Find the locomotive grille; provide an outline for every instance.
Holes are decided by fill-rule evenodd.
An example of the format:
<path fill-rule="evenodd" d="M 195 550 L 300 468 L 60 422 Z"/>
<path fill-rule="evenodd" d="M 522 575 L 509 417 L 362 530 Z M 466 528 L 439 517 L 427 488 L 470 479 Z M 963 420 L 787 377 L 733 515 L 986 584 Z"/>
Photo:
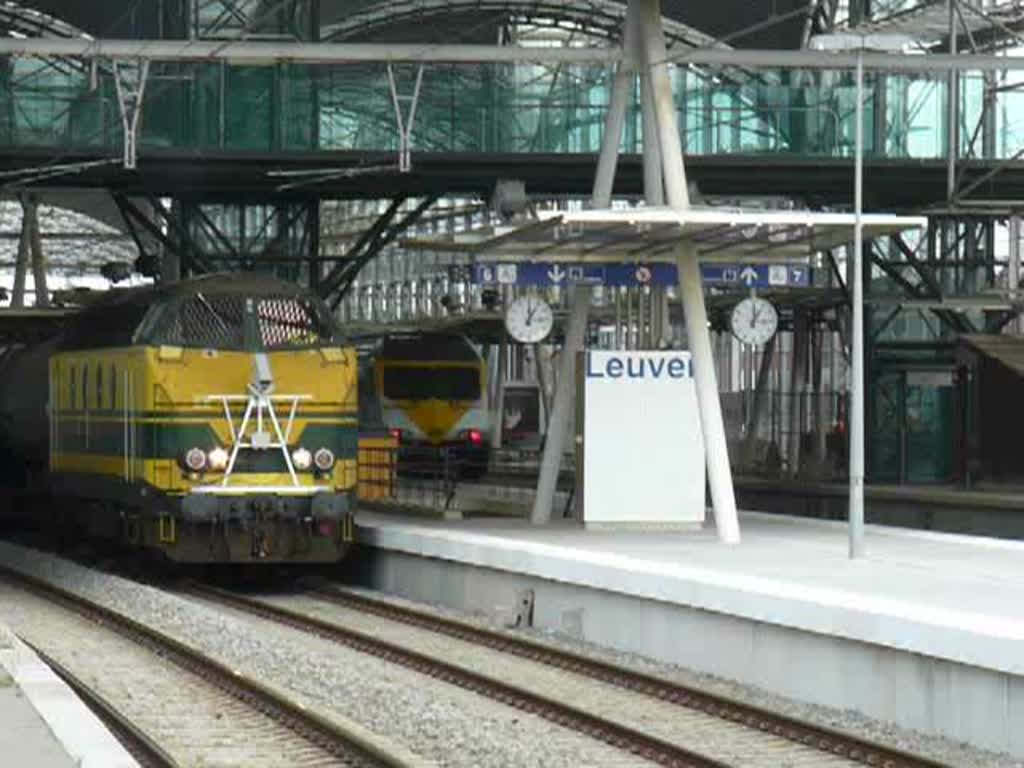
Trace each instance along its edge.
<path fill-rule="evenodd" d="M 289 297 L 250 297 L 240 294 L 206 294 L 198 293 L 178 303 L 171 317 L 158 335 L 160 343 L 192 347 L 231 349 L 242 349 L 248 346 L 265 349 L 309 346 L 332 341 L 330 329 L 324 326 L 311 302 Z"/>
<path fill-rule="evenodd" d="M 242 348 L 244 341 L 244 329 L 245 297 L 240 295 L 207 295 L 197 293 L 180 304 L 165 332 L 166 343 L 185 346 L 217 348 Z"/>
<path fill-rule="evenodd" d="M 259 299 L 257 307 L 258 329 L 263 348 L 315 344 L 321 340 L 318 326 L 310 307 L 296 299 L 286 298 Z"/>

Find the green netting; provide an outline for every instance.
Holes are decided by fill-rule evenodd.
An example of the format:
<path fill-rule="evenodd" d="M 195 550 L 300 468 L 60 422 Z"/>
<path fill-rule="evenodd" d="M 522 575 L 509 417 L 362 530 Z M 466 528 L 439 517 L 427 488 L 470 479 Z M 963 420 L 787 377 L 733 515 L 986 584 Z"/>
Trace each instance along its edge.
<path fill-rule="evenodd" d="M 295 152 L 353 150 L 393 151 L 398 147 L 398 131 L 387 67 L 383 64 L 316 66 L 282 63 L 243 67 L 220 63 L 181 65 L 153 64 L 142 122 L 142 146 L 237 152 Z M 412 135 L 413 151 L 528 153 L 591 153 L 600 150 L 610 82 L 608 67 L 484 64 L 431 66 L 424 69 Z M 755 78 L 728 69 L 718 74 L 681 68 L 673 69 L 673 86 L 688 154 L 772 153 L 805 157 L 847 157 L 853 153 L 855 94 L 850 72 L 762 72 Z M 58 66 L 18 59 L 0 72 L 0 144 L 120 151 L 121 124 L 111 73 L 102 70 L 93 84 L 87 72 L 68 63 Z M 945 153 L 946 79 L 915 75 L 887 74 L 869 77 L 865 94 L 865 137 L 868 154 L 893 158 L 942 158 Z M 981 74 L 965 74 L 960 81 L 960 130 L 962 154 L 1003 159 L 1015 155 L 1024 141 L 1024 93 L 988 88 Z M 635 89 L 627 117 L 621 150 L 641 152 L 639 94 Z M 417 68 L 396 65 L 393 73 L 403 112 L 408 114 Z M 995 141 L 982 142 L 977 126 L 987 91 L 994 100 Z"/>

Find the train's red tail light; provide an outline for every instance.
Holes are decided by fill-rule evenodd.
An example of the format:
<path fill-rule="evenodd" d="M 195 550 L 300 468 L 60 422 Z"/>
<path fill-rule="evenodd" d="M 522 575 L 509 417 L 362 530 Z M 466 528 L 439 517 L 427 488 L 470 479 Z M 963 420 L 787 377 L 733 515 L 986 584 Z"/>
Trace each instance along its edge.
<path fill-rule="evenodd" d="M 467 439 L 471 444 L 476 445 L 481 445 L 483 441 L 483 435 L 481 431 L 476 429 L 469 429 L 466 434 Z"/>

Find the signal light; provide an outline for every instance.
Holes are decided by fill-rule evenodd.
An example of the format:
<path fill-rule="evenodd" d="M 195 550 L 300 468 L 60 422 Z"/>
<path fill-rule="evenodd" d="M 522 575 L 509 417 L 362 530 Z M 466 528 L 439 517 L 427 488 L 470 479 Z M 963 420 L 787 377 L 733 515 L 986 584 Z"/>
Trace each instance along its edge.
<path fill-rule="evenodd" d="M 389 429 L 389 435 L 399 441 L 402 439 L 402 435 L 403 433 L 401 429 L 397 428 Z"/>
<path fill-rule="evenodd" d="M 211 470 L 218 472 L 223 471 L 227 468 L 230 456 L 227 450 L 221 447 L 216 447 L 207 454 L 207 463 Z"/>
<path fill-rule="evenodd" d="M 316 451 L 313 458 L 314 463 L 317 469 L 321 472 L 328 472 L 335 465 L 335 455 L 330 449 L 323 447 Z"/>
<path fill-rule="evenodd" d="M 483 442 L 483 435 L 481 431 L 476 429 L 470 429 L 464 434 L 469 443 L 476 445 L 481 445 Z"/>
<path fill-rule="evenodd" d="M 298 447 L 291 454 L 292 461 L 294 468 L 300 471 L 308 470 L 312 464 L 313 460 L 313 456 L 309 450 L 303 447 Z"/>
<path fill-rule="evenodd" d="M 200 472 L 206 467 L 207 461 L 207 456 L 205 451 L 197 447 L 193 447 L 184 453 L 181 459 L 182 464 L 185 469 L 192 472 Z"/>

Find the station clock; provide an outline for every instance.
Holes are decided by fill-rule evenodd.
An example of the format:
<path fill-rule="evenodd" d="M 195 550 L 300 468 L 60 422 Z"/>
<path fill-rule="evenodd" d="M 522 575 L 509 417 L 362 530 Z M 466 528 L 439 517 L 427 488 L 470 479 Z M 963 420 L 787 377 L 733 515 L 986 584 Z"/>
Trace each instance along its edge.
<path fill-rule="evenodd" d="M 730 322 L 732 332 L 740 342 L 754 346 L 761 346 L 765 344 L 771 339 L 778 329 L 778 314 L 776 308 L 768 300 L 755 296 L 751 296 L 738 303 L 734 308 L 731 315 Z"/>
<path fill-rule="evenodd" d="M 527 295 L 517 298 L 507 308 L 505 316 L 505 325 L 508 332 L 515 340 L 521 343 L 538 343 L 547 337 L 553 328 L 554 320 L 553 312 L 549 304 L 538 296 Z"/>

